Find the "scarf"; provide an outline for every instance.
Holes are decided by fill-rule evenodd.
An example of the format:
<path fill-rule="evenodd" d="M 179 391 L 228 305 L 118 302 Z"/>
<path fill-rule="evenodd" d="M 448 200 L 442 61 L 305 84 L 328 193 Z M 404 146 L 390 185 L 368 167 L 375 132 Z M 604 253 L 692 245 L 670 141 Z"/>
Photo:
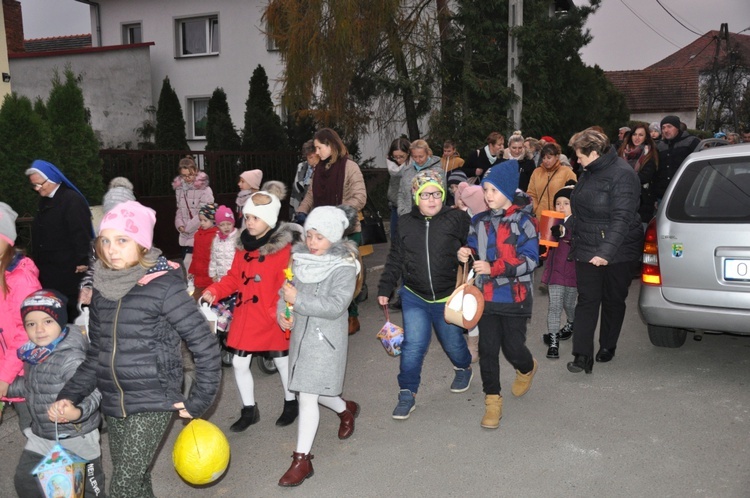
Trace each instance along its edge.
<path fill-rule="evenodd" d="M 224 234 L 220 229 L 217 233 L 220 240 L 225 240 L 236 233 L 237 229 L 235 228 L 228 234 Z"/>
<path fill-rule="evenodd" d="M 93 287 L 99 291 L 103 297 L 111 301 L 117 301 L 126 295 L 138 282 L 143 276 L 152 271 L 162 271 L 167 260 L 161 255 L 161 251 L 157 248 L 153 248 L 146 254 L 145 261 L 156 263 L 153 267 L 147 268 L 139 264 L 121 270 L 117 270 L 105 267 L 101 260 L 97 260 L 94 265 Z"/>
<path fill-rule="evenodd" d="M 321 161 L 314 169 L 312 185 L 313 191 L 313 207 L 328 206 L 337 206 L 342 204 L 343 200 L 345 177 L 345 167 L 349 156 L 345 155 L 338 158 L 335 163 L 329 165 L 331 157 Z"/>
<path fill-rule="evenodd" d="M 292 255 L 294 262 L 294 275 L 301 283 L 318 283 L 324 280 L 337 268 L 344 266 L 353 266 L 359 273 L 358 262 L 354 259 L 337 255 L 326 254 L 320 255 L 314 255 L 307 253 L 296 253 Z"/>
<path fill-rule="evenodd" d="M 278 226 L 270 229 L 266 234 L 259 238 L 257 238 L 249 234 L 248 230 L 243 230 L 240 237 L 243 247 L 246 251 L 254 251 L 259 249 L 266 244 L 277 230 Z"/>
<path fill-rule="evenodd" d="M 249 197 L 253 194 L 253 190 L 241 190 L 238 194 L 236 199 L 237 211 L 238 213 L 242 214 L 242 209 L 246 203 Z"/>
<path fill-rule="evenodd" d="M 68 333 L 69 328 L 66 326 L 55 340 L 47 346 L 39 346 L 30 341 L 21 346 L 17 351 L 17 355 L 19 359 L 32 365 L 42 364 L 55 350 L 60 343 L 64 340 Z"/>
<path fill-rule="evenodd" d="M 649 146 L 642 144 L 641 145 L 633 148 L 627 147 L 623 150 L 622 157 L 624 159 L 633 167 L 636 172 L 639 172 L 642 168 L 645 162 L 645 159 L 649 152 Z"/>
<path fill-rule="evenodd" d="M 490 164 L 494 165 L 497 159 L 497 156 L 495 156 L 491 155 L 489 147 L 489 145 L 486 145 L 484 148 L 485 153 L 487 156 L 489 160 Z"/>

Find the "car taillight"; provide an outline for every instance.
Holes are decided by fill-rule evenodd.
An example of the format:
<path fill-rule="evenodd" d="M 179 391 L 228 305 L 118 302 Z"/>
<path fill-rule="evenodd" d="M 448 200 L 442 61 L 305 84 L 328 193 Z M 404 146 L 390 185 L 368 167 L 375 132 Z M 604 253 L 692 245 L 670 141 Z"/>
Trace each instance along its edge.
<path fill-rule="evenodd" d="M 658 250 L 656 224 L 655 218 L 649 222 L 645 233 L 643 253 L 642 272 L 641 279 L 643 284 L 650 285 L 661 285 L 661 278 L 658 257 Z"/>

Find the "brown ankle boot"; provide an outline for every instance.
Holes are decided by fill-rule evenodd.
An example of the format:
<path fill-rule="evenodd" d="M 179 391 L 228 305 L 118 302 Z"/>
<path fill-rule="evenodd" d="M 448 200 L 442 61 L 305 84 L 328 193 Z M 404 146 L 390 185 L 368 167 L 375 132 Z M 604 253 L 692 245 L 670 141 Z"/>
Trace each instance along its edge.
<path fill-rule="evenodd" d="M 293 461 L 290 467 L 278 482 L 279 486 L 299 486 L 305 479 L 313 476 L 314 472 L 311 462 L 313 455 L 294 452 L 292 456 Z"/>
<path fill-rule="evenodd" d="M 341 420 L 338 435 L 339 439 L 343 440 L 348 438 L 353 434 L 355 427 L 355 418 L 358 416 L 360 407 L 356 402 L 350 401 L 346 401 L 346 409 L 338 415 Z"/>
<path fill-rule="evenodd" d="M 360 330 L 360 323 L 357 316 L 349 316 L 348 319 L 348 332 L 349 336 L 354 334 Z"/>

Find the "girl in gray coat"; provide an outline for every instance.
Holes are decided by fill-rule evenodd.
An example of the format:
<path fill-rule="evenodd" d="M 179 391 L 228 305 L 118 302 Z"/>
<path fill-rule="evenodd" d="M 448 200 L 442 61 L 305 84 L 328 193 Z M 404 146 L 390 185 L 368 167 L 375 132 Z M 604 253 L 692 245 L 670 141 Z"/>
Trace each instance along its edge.
<path fill-rule="evenodd" d="M 277 308 L 279 325 L 286 330 L 292 329 L 289 356 L 289 390 L 299 392 L 299 421 L 296 451 L 292 455 L 292 465 L 279 481 L 280 486 L 297 486 L 313 474 L 310 451 L 319 425 L 319 404 L 336 412 L 341 420 L 338 435 L 341 440 L 350 437 L 354 431 L 354 418 L 359 414 L 359 404 L 341 398 L 347 359 L 348 337 L 347 307 L 352 298 L 359 269 L 356 246 L 347 240 L 342 240 L 344 231 L 356 221 L 356 212 L 348 206 L 323 206 L 314 209 L 305 219 L 305 243 L 297 244 L 293 249 L 293 281 L 285 283 L 280 292 L 281 296 Z"/>

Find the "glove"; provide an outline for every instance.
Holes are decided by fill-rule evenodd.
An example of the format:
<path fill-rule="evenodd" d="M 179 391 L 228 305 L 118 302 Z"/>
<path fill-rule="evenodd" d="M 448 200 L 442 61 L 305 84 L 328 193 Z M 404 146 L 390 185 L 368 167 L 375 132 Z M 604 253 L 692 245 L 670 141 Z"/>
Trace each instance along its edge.
<path fill-rule="evenodd" d="M 563 237 L 565 233 L 565 230 L 563 225 L 553 225 L 550 230 L 553 237 L 559 238 Z"/>
<path fill-rule="evenodd" d="M 293 219 L 294 223 L 296 223 L 300 225 L 304 225 L 304 223 L 307 217 L 307 214 L 303 212 L 296 212 L 294 215 Z"/>

